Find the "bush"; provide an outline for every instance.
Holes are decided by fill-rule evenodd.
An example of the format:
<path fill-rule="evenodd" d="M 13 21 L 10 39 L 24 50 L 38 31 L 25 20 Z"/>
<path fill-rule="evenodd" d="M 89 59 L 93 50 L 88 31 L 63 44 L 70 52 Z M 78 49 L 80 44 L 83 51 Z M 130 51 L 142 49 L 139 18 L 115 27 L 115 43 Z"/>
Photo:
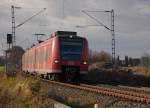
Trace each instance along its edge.
<path fill-rule="evenodd" d="M 90 64 L 98 62 L 109 62 L 111 59 L 111 55 L 108 53 L 104 51 L 98 52 L 94 51 L 96 52 L 91 51 L 90 53 L 90 57 L 89 60 Z"/>
<path fill-rule="evenodd" d="M 105 67 L 105 63 L 103 62 L 96 62 L 92 64 L 89 66 L 89 71 L 97 69 L 99 70 Z"/>
<path fill-rule="evenodd" d="M 31 93 L 35 95 L 38 94 L 41 88 L 41 84 L 39 80 L 35 80 L 37 81 L 33 81 L 29 84 L 31 92 L 33 92 Z"/>

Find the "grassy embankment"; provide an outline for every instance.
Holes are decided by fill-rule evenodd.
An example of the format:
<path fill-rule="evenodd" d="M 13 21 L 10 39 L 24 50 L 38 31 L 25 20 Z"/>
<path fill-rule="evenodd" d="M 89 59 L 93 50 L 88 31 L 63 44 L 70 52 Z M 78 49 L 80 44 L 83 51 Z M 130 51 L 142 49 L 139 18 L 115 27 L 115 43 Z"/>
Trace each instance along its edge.
<path fill-rule="evenodd" d="M 7 77 L 4 73 L 4 67 L 0 67 L 0 108 L 53 108 L 52 100 L 49 98 L 48 97 L 46 93 L 48 91 L 43 91 L 49 89 L 46 87 L 42 89 L 41 89 L 42 87 L 41 82 L 36 79 L 30 78 L 25 78 L 20 75 L 17 75 L 17 77 Z"/>
<path fill-rule="evenodd" d="M 110 69 L 102 68 L 101 64 L 91 64 L 89 68 L 89 72 L 87 77 L 87 81 L 89 81 L 93 83 L 100 83 L 111 84 L 118 85 L 135 86 L 143 86 L 150 87 L 150 75 L 148 71 L 149 71 L 149 69 L 145 70 L 148 72 L 146 74 L 145 71 L 144 66 L 143 68 L 139 67 L 122 68 L 118 69 L 114 71 L 113 71 Z"/>
<path fill-rule="evenodd" d="M 130 69 L 135 73 L 147 76 L 150 76 L 150 67 L 136 66 L 134 67 L 129 67 L 129 69 Z"/>
<path fill-rule="evenodd" d="M 4 72 L 4 68 L 2 67 L 0 67 L 0 108 L 52 108 L 54 107 L 54 103 L 57 103 L 52 99 L 56 99 L 56 100 L 71 106 L 76 107 L 74 108 L 80 107 L 80 103 L 85 103 L 83 102 L 87 99 L 84 96 L 82 102 L 80 102 L 79 103 L 78 98 L 72 97 L 65 98 L 65 100 L 64 100 L 59 96 L 55 96 L 55 91 L 53 92 L 52 93 L 53 96 L 48 96 L 49 85 L 47 83 L 41 82 L 35 78 L 31 77 L 24 77 L 19 74 L 15 77 L 7 77 Z M 82 108 L 88 108 L 91 106 L 89 105 L 86 106 Z"/>

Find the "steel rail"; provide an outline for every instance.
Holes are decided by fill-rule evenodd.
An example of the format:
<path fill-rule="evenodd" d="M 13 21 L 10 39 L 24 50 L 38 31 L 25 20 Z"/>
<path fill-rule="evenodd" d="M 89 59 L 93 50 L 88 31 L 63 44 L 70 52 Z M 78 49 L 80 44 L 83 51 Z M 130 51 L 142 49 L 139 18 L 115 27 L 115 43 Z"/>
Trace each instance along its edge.
<path fill-rule="evenodd" d="M 60 82 L 54 81 L 49 80 L 40 78 L 39 77 L 35 77 L 38 79 L 44 82 L 49 83 L 51 84 L 60 86 L 65 87 L 76 89 L 83 90 L 89 92 L 96 93 L 104 95 L 111 96 L 119 98 L 126 99 L 127 101 L 131 101 L 143 103 L 150 104 L 150 95 L 145 93 L 140 93 L 133 91 L 123 90 L 115 89 L 117 88 L 104 87 L 89 85 L 85 84 L 75 85 L 67 83 Z"/>
<path fill-rule="evenodd" d="M 101 94 L 105 95 L 112 96 L 128 100 L 129 101 L 141 102 L 143 103 L 150 104 L 150 95 L 138 93 L 131 91 L 121 90 L 104 87 L 101 87 L 89 85 L 86 84 L 76 85 L 65 83 L 53 81 L 42 79 L 41 79 L 42 81 L 50 83 L 57 85 L 64 86 L 62 87 L 67 87 L 75 89 L 84 90 L 90 92 Z"/>
<path fill-rule="evenodd" d="M 103 87 L 95 86 L 85 84 L 81 84 L 82 86 L 96 89 L 100 89 L 113 92 L 118 92 L 122 94 L 132 95 L 141 97 L 150 99 L 150 95 L 142 93 L 135 92 L 133 91 L 128 91 L 131 89 L 127 90 L 122 90 L 124 89 L 120 90 L 115 88 L 110 88 L 112 89 L 108 88 L 104 87 L 106 88 Z"/>

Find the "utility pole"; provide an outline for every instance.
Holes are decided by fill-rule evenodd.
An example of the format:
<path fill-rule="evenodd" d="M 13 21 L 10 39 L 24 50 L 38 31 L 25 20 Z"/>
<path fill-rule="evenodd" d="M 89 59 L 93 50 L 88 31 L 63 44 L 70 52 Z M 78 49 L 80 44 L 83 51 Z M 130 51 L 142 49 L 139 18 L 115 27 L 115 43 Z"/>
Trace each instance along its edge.
<path fill-rule="evenodd" d="M 116 63 L 115 52 L 116 54 L 115 49 L 115 43 L 116 45 L 115 41 L 115 37 L 114 24 L 114 10 L 112 8 L 111 13 L 111 28 L 112 42 L 112 62 L 116 67 Z"/>
<path fill-rule="evenodd" d="M 107 11 L 86 11 L 82 10 L 82 12 L 92 19 L 96 21 L 99 25 L 87 25 L 90 26 L 103 26 L 104 27 L 111 32 L 111 39 L 112 53 L 112 63 L 114 68 L 116 68 L 116 59 L 115 61 L 116 57 L 115 59 L 116 54 L 115 50 L 116 51 L 115 45 L 116 46 L 115 40 L 115 36 L 114 23 L 114 10 L 113 9 L 110 11 L 105 10 Z M 111 15 L 111 26 L 109 27 L 105 25 L 96 18 L 86 12 L 101 12 L 110 13 Z M 76 26 L 79 27 L 83 27 L 81 26 Z"/>
<path fill-rule="evenodd" d="M 12 5 L 11 7 L 12 21 L 12 35 L 13 39 L 12 43 L 12 47 L 16 45 L 16 35 L 15 28 L 16 30 L 15 21 L 15 9 L 20 9 L 22 7 L 17 7 Z"/>
<path fill-rule="evenodd" d="M 15 21 L 15 9 L 19 9 L 22 7 L 17 7 L 12 5 L 11 7 L 12 21 L 12 35 L 13 39 L 12 43 L 12 47 L 16 45 L 16 34 L 15 29 L 21 26 L 36 16 L 40 14 L 47 9 L 45 8 L 43 9 L 29 18 L 23 22 L 21 23 L 16 26 Z"/>
<path fill-rule="evenodd" d="M 15 44 L 16 39 L 14 38 L 16 38 L 15 35 L 15 19 L 14 6 L 12 4 L 11 8 L 12 20 L 12 38 L 13 36 L 12 46 L 16 45 Z"/>

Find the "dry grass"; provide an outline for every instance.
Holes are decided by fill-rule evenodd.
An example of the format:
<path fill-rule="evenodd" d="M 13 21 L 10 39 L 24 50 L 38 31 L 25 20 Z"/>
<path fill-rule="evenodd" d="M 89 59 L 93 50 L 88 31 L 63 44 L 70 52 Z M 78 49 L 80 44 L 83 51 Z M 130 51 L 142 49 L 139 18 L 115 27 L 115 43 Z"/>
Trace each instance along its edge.
<path fill-rule="evenodd" d="M 110 69 L 106 69 L 102 68 L 102 66 L 98 64 L 94 64 L 92 65 L 91 65 L 88 73 L 86 78 L 85 78 L 87 82 L 92 83 L 98 83 L 111 84 L 116 85 L 120 84 L 118 85 L 136 86 L 142 86 L 149 87 L 150 83 L 150 77 L 149 79 L 150 73 L 146 71 L 148 70 L 147 68 L 145 72 L 145 68 L 141 67 L 136 67 L 124 68 L 120 68 L 114 71 Z"/>
<path fill-rule="evenodd" d="M 42 92 L 42 86 L 40 82 L 41 81 L 36 80 L 32 78 L 25 78 L 20 75 L 19 75 L 16 77 L 8 77 L 2 72 L 1 71 L 0 78 L 0 108 L 53 108 L 53 100 L 52 100 L 47 96 L 46 92 Z M 48 88 L 45 88 L 45 90 L 48 90 Z"/>
<path fill-rule="evenodd" d="M 4 72 L 5 68 L 4 66 L 0 66 L 0 72 Z"/>
<path fill-rule="evenodd" d="M 89 66 L 89 71 L 90 71 L 94 69 L 98 69 L 99 70 L 104 68 L 105 64 L 105 62 L 96 62 L 92 64 Z"/>
<path fill-rule="evenodd" d="M 142 66 L 137 66 L 135 67 L 129 67 L 129 69 L 130 69 L 135 73 L 147 76 L 150 76 L 150 67 L 148 68 L 146 68 Z"/>

